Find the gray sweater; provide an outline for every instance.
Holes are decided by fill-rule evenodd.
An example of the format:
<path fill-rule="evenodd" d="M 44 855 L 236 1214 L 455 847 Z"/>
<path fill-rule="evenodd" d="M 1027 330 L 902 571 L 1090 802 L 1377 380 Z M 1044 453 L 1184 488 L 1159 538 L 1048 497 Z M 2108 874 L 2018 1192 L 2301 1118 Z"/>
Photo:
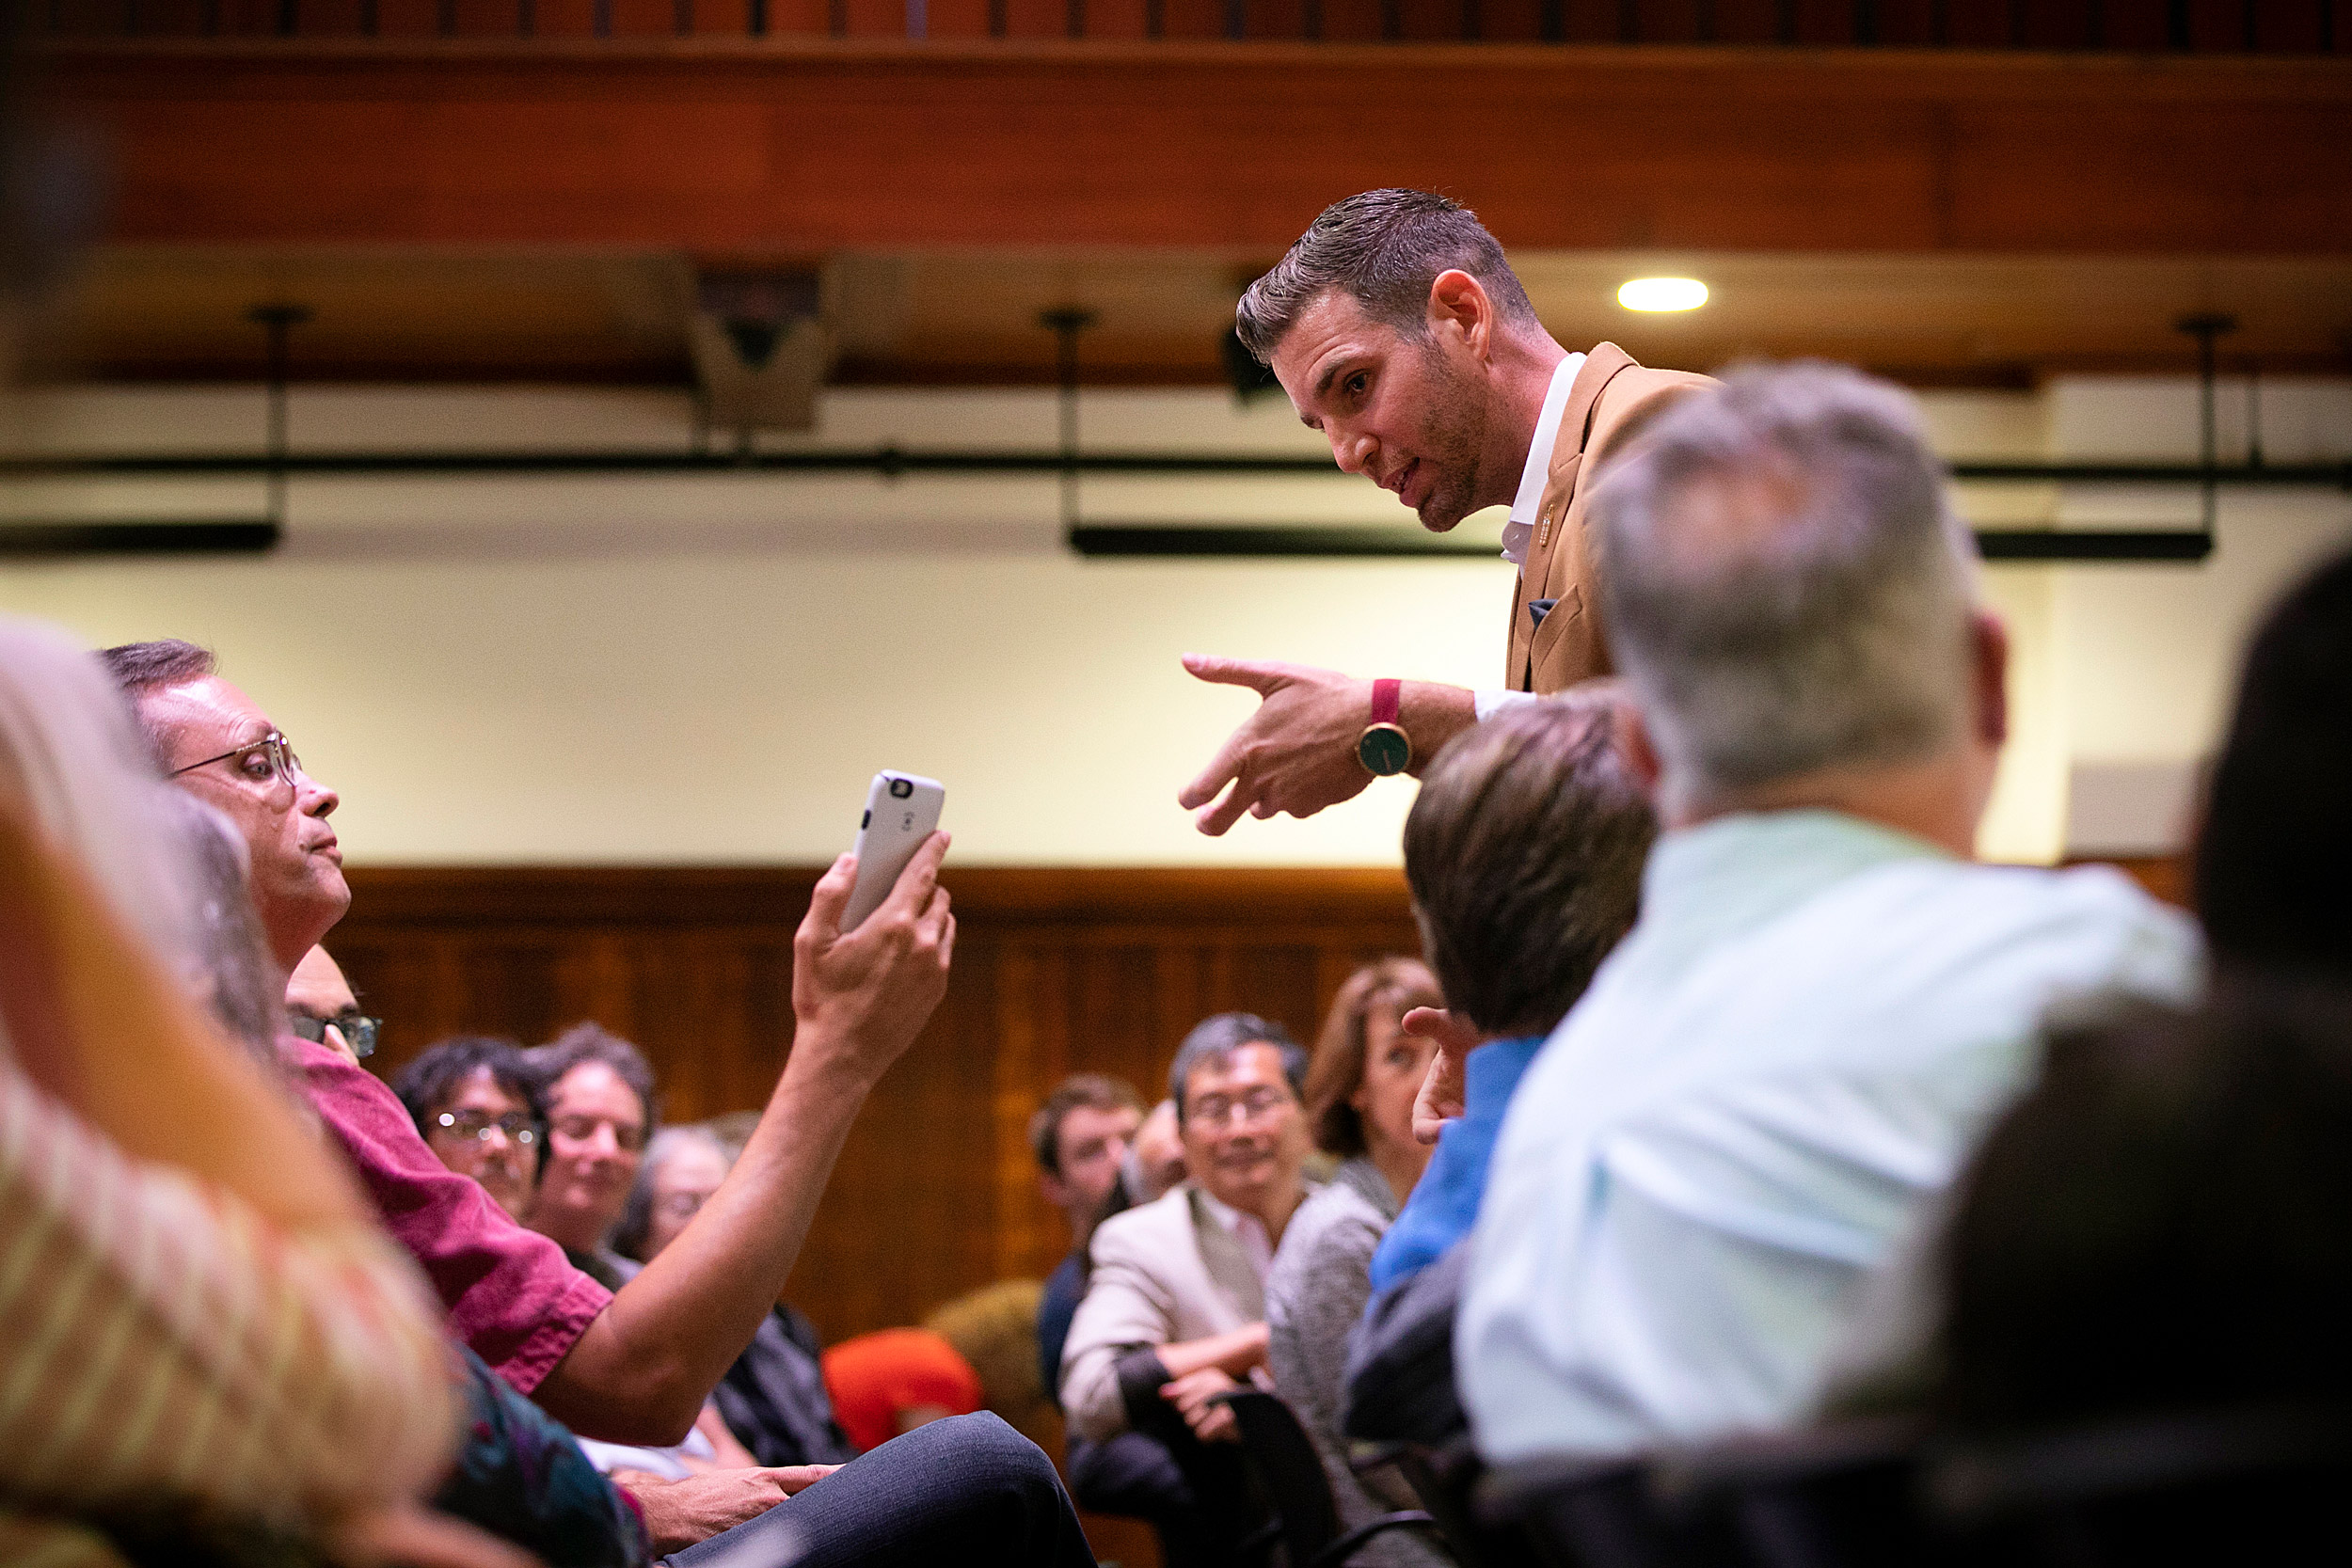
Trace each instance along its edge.
<path fill-rule="evenodd" d="M 1269 1366 L 1279 1393 L 1296 1414 L 1317 1447 L 1345 1528 L 1353 1528 L 1382 1513 L 1419 1505 L 1396 1481 L 1373 1492 L 1350 1471 L 1341 1420 L 1345 1400 L 1344 1372 L 1348 1338 L 1370 1296 L 1369 1265 L 1375 1250 L 1399 1206 L 1383 1175 L 1367 1160 L 1359 1158 L 1343 1163 L 1329 1184 L 1309 1196 L 1289 1219 L 1267 1278 L 1265 1296 Z M 1438 1568 L 1451 1562 L 1422 1530 L 1396 1530 L 1375 1539 L 1353 1560 L 1381 1568 Z"/>

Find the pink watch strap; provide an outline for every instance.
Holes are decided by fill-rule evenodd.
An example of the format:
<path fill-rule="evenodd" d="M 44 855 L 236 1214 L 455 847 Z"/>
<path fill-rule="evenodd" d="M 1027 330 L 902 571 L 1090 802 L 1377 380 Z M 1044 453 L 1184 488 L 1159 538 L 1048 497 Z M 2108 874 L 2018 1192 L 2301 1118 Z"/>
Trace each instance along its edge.
<path fill-rule="evenodd" d="M 1371 721 L 1375 724 L 1397 724 L 1401 712 L 1401 679 L 1375 679 L 1373 689 Z"/>

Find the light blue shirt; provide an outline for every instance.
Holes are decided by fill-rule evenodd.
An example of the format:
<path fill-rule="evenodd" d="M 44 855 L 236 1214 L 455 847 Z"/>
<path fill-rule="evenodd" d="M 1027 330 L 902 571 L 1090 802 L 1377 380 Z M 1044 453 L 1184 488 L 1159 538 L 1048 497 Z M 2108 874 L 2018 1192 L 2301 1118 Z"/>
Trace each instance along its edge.
<path fill-rule="evenodd" d="M 1505 1117 L 1475 1233 L 1474 1263 L 1455 1335 L 1460 1384 L 1482 1453 L 1499 1463 L 1551 1452 L 1606 1453 L 1788 1424 L 1807 1409 L 1830 1353 L 1848 1327 L 1857 1286 L 1962 1166 L 1981 1130 L 2037 1070 L 2037 1023 L 2053 1001 L 2108 990 L 2185 1000 L 2201 972 L 2194 926 L 2107 868 L 2048 871 L 1959 863 L 1921 841 L 1835 813 L 1785 812 L 1723 817 L 1661 837 L 1647 863 L 1641 919 L 1532 1065 Z"/>
<path fill-rule="evenodd" d="M 1436 1149 L 1395 1220 L 1384 1234 L 1370 1264 L 1370 1282 L 1375 1295 L 1424 1269 L 1471 1231 L 1485 1190 L 1492 1151 L 1511 1099 L 1546 1037 L 1536 1035 L 1491 1041 L 1474 1048 L 1465 1058 L 1464 1115 L 1445 1122 Z"/>

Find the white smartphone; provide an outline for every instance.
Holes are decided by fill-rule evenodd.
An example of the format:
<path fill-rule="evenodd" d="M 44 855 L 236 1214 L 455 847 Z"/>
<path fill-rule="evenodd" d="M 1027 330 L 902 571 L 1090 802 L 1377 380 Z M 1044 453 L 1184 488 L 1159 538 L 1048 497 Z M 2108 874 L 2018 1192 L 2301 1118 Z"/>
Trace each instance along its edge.
<path fill-rule="evenodd" d="M 845 933 L 855 928 L 887 898 L 912 857 L 939 823 L 945 797 L 944 786 L 934 780 L 885 769 L 872 779 L 853 851 L 858 859 L 857 878 L 839 927 Z"/>

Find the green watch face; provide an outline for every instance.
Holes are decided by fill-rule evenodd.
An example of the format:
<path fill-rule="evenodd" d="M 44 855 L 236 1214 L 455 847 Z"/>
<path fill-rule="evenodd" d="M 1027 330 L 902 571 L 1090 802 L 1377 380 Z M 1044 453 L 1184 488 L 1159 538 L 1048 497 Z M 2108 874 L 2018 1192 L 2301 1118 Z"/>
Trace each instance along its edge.
<path fill-rule="evenodd" d="M 1383 723 L 1368 727 L 1359 739 L 1359 755 L 1364 767 L 1375 776 L 1389 776 L 1403 772 L 1410 761 L 1410 743 L 1405 733 L 1395 725 Z"/>

